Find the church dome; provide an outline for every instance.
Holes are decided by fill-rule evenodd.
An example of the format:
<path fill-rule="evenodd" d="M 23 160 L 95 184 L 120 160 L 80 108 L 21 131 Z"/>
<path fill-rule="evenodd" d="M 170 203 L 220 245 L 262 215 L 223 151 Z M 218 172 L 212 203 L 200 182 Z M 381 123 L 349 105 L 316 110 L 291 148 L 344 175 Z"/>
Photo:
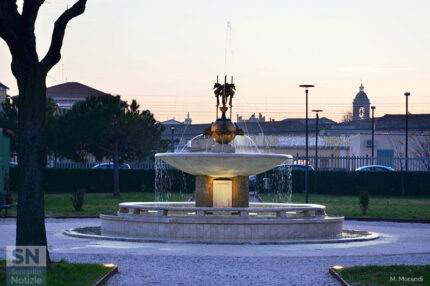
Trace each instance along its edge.
<path fill-rule="evenodd" d="M 364 87 L 362 83 L 359 88 L 360 90 L 355 97 L 353 103 L 356 104 L 361 104 L 359 105 L 367 104 L 365 105 L 370 104 L 370 102 L 367 95 L 364 91 Z"/>

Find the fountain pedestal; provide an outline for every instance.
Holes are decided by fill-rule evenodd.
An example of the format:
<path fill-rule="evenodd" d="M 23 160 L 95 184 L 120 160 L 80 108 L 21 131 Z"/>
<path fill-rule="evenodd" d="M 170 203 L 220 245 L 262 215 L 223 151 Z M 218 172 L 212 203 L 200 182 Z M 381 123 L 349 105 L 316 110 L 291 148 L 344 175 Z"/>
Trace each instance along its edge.
<path fill-rule="evenodd" d="M 195 199 L 196 203 L 196 207 L 229 207 L 226 205 L 222 205 L 222 203 L 214 203 L 214 199 L 221 197 L 216 195 L 217 189 L 217 181 L 231 181 L 231 207 L 249 207 L 249 177 L 245 176 L 237 176 L 229 178 L 216 178 L 209 176 L 201 175 L 197 175 L 196 178 Z M 222 192 L 221 188 L 226 188 L 225 184 L 219 187 L 219 191 Z"/>

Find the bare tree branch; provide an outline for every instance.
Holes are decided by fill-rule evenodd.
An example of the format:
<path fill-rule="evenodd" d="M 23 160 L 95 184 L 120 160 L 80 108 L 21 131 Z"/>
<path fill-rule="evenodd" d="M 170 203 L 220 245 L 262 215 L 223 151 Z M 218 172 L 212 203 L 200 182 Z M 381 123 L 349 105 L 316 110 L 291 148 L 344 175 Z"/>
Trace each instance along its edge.
<path fill-rule="evenodd" d="M 34 32 L 34 29 L 35 23 L 38 13 L 40 7 L 44 2 L 46 0 L 24 0 L 23 7 L 22 16 L 22 20 L 25 21 L 26 27 L 30 32 Z"/>
<path fill-rule="evenodd" d="M 60 61 L 61 57 L 61 49 L 63 42 L 66 27 L 69 21 L 74 18 L 82 14 L 85 10 L 87 0 L 78 0 L 72 7 L 68 9 L 59 17 L 55 23 L 51 41 L 50 47 L 47 53 L 41 62 L 41 66 L 42 70 L 46 73 L 56 64 Z"/>

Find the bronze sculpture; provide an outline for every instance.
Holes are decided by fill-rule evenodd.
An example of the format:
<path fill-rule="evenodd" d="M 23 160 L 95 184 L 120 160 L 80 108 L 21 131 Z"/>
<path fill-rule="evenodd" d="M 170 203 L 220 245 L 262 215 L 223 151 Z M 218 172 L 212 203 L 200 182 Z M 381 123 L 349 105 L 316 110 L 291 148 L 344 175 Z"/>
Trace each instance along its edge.
<path fill-rule="evenodd" d="M 212 123 L 209 127 L 204 130 L 203 135 L 210 135 L 212 139 L 220 144 L 227 144 L 231 142 L 237 135 L 244 135 L 243 131 L 236 123 L 232 122 L 231 118 L 232 114 L 232 100 L 234 96 L 236 88 L 233 82 L 233 76 L 231 79 L 231 83 L 227 83 L 227 77 L 225 75 L 224 84 L 220 84 L 217 76 L 217 81 L 214 85 L 214 93 L 217 99 L 216 109 L 217 111 L 216 115 L 217 117 L 216 121 Z M 228 109 L 227 102 L 230 108 L 230 118 L 226 118 L 226 112 Z M 222 113 L 221 118 L 218 118 L 218 108 Z M 220 102 L 220 97 L 221 99 L 222 106 L 219 108 Z"/>

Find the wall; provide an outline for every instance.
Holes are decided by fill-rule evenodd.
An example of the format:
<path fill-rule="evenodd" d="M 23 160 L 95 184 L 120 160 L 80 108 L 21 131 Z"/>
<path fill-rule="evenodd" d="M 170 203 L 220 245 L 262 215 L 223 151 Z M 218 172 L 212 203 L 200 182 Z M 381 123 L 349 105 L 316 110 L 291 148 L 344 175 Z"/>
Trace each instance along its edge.
<path fill-rule="evenodd" d="M 375 134 L 374 153 L 376 158 L 379 150 L 393 150 L 394 157 L 404 157 L 405 139 L 405 135 L 397 133 L 398 134 L 391 134 L 387 133 L 385 134 Z M 360 157 L 371 156 L 372 148 L 366 145 L 367 140 L 371 140 L 372 138 L 371 134 L 359 134 L 352 137 L 350 141 L 350 155 L 353 156 Z M 419 146 L 420 143 L 425 141 L 430 142 L 430 135 L 417 135 L 411 134 L 408 140 L 409 144 L 408 153 L 408 158 L 424 157 L 422 153 L 419 149 L 423 149 Z"/>

